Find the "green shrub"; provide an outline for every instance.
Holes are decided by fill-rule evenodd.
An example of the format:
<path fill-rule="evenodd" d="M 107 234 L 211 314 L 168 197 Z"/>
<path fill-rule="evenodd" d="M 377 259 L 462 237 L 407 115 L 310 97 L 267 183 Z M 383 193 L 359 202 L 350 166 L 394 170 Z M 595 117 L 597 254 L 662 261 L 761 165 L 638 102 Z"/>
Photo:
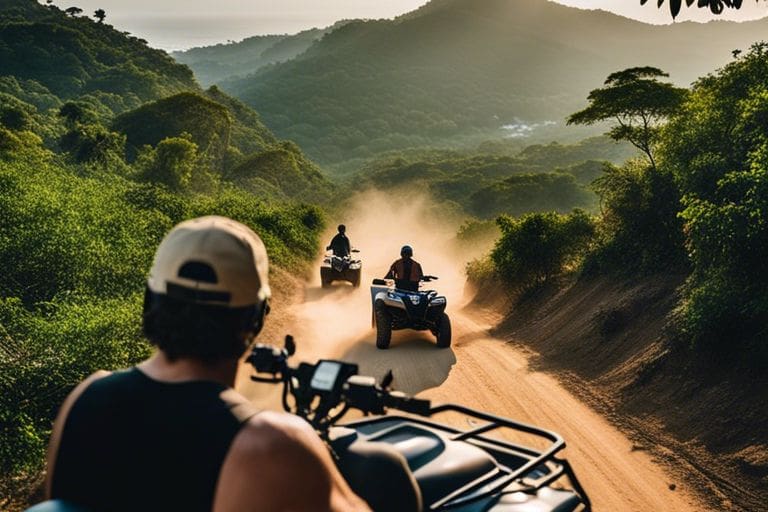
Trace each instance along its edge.
<path fill-rule="evenodd" d="M 273 263 L 298 269 L 313 257 L 325 222 L 322 212 L 315 206 L 266 203 L 235 187 L 224 187 L 214 194 L 177 194 L 164 185 L 133 182 L 123 175 L 68 165 L 40 146 L 40 139 L 28 132 L 13 132 L 0 127 L 0 148 L 4 148 L 0 166 L 0 264 L 5 272 L 0 284 L 0 473 L 0 496 L 14 496 L 21 478 L 39 473 L 52 420 L 61 402 L 74 385 L 98 368 L 113 369 L 131 365 L 148 355 L 149 347 L 140 334 L 140 313 L 143 287 L 156 246 L 173 225 L 184 219 L 207 214 L 227 215 L 248 224 L 263 237 Z M 12 144 L 2 145 L 5 136 Z"/>
<path fill-rule="evenodd" d="M 163 184 L 174 190 L 181 190 L 189 187 L 198 160 L 197 145 L 186 134 L 179 137 L 172 137 L 164 139 L 158 143 L 156 148 L 150 151 L 144 171 L 144 178 L 155 183 Z"/>
<path fill-rule="evenodd" d="M 681 209 L 678 189 L 671 174 L 653 167 L 641 160 L 632 160 L 619 167 L 606 165 L 602 175 L 592 185 L 600 197 L 602 214 L 599 226 L 599 242 L 588 257 L 587 270 L 627 273 L 638 272 L 649 273 L 685 269 L 687 264 L 682 222 L 678 215 Z"/>
<path fill-rule="evenodd" d="M 692 342 L 720 351 L 727 350 L 755 355 L 768 362 L 768 344 L 765 339 L 765 326 L 768 319 L 768 269 L 765 264 L 768 259 L 768 169 L 757 163 L 751 171 L 730 173 L 720 180 L 714 200 L 686 198 L 686 208 L 682 214 L 687 223 L 689 251 L 695 268 L 687 286 L 687 293 L 679 309 L 680 329 Z"/>
<path fill-rule="evenodd" d="M 0 419 L 0 473 L 9 475 L 33 471 L 41 467 L 52 420 L 59 406 L 72 387 L 95 370 L 103 368 L 115 369 L 128 366 L 148 355 L 150 346 L 142 339 L 140 329 L 141 293 L 126 298 L 95 301 L 58 301 L 42 304 L 33 310 L 28 310 L 18 298 L 0 298 Z"/>
<path fill-rule="evenodd" d="M 491 258 L 499 275 L 513 288 L 525 290 L 541 285 L 551 278 L 558 276 L 578 262 L 594 236 L 595 230 L 594 221 L 582 211 L 577 210 L 567 215 L 558 214 L 553 212 L 528 214 L 518 219 L 505 216 L 499 217 L 497 221 L 502 233 L 491 254 Z"/>
<path fill-rule="evenodd" d="M 496 268 L 490 254 L 482 257 L 472 260 L 466 264 L 465 271 L 468 282 L 478 287 L 493 280 L 497 275 Z"/>

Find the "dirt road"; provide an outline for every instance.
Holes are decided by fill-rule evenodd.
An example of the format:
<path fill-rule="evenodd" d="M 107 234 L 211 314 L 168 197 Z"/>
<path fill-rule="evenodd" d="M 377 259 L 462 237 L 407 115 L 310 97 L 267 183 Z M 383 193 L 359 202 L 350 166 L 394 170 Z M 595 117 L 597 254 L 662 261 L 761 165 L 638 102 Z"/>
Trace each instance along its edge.
<path fill-rule="evenodd" d="M 370 295 L 365 284 L 360 289 L 339 285 L 330 290 L 320 289 L 319 278 L 312 279 L 292 300 L 296 301 L 279 323 L 296 337 L 299 348 L 296 359 L 314 361 L 318 358 L 337 358 L 358 363 L 362 374 L 382 377 L 390 368 L 395 372 L 395 388 L 440 402 L 455 402 L 553 430 L 561 434 L 568 444 L 564 454 L 570 461 L 592 499 L 595 511 L 669 511 L 708 510 L 687 489 L 607 421 L 566 390 L 554 377 L 529 369 L 525 355 L 511 345 L 487 335 L 494 319 L 482 313 L 463 309 L 463 278 L 460 266 L 441 242 L 445 237 L 438 230 L 430 228 L 418 233 L 415 258 L 423 264 L 427 273 L 436 274 L 442 278 L 434 284 L 448 299 L 454 334 L 452 348 L 443 350 L 436 349 L 431 334 L 411 331 L 394 332 L 390 350 L 382 351 L 375 349 L 375 333 L 371 328 Z M 412 224 L 401 218 L 387 224 L 370 220 L 374 227 L 347 223 L 352 243 L 361 247 L 377 247 L 376 253 L 362 252 L 365 268 L 363 283 L 370 283 L 370 278 L 383 275 L 397 252 L 402 226 Z M 277 390 L 272 387 L 250 383 L 245 377 L 238 385 L 243 392 L 260 403 L 271 402 L 277 408 Z M 394 240 L 382 248 L 379 240 Z M 368 205 L 376 198 L 366 198 Z"/>
<path fill-rule="evenodd" d="M 487 337 L 487 325 L 474 319 L 466 312 L 453 312 L 454 344 L 450 350 L 438 350 L 428 335 L 406 331 L 395 333 L 390 351 L 377 351 L 373 330 L 355 339 L 327 339 L 322 336 L 299 335 L 300 359 L 311 360 L 317 357 L 336 358 L 357 362 L 363 374 L 381 376 L 390 368 L 395 372 L 395 388 L 440 402 L 460 403 L 556 431 L 565 438 L 568 446 L 564 454 L 571 462 L 593 501 L 595 511 L 671 511 L 706 510 L 680 484 L 674 480 L 644 452 L 633 448 L 632 442 L 566 390 L 552 376 L 528 370 L 525 356 L 503 342 Z M 296 308 L 297 319 L 310 320 L 317 307 L 312 301 L 318 292 L 309 288 L 310 302 Z M 245 384 L 250 396 L 262 398 L 273 390 Z M 359 297 L 363 294 L 353 292 L 350 297 Z"/>

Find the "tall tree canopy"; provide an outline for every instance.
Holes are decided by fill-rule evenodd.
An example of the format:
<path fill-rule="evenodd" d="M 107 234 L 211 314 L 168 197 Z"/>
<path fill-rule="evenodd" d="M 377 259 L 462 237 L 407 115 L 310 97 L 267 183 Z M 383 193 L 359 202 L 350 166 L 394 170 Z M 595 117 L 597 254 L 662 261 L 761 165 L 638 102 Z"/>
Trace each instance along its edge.
<path fill-rule="evenodd" d="M 64 12 L 68 15 L 73 17 L 77 16 L 83 12 L 82 8 L 72 6 L 64 10 Z"/>
<path fill-rule="evenodd" d="M 648 158 L 652 166 L 656 167 L 652 149 L 657 139 L 660 123 L 676 111 L 685 96 L 685 89 L 678 88 L 670 83 L 662 82 L 658 79 L 669 75 L 658 68 L 645 66 L 626 69 L 609 75 L 604 83 L 605 87 L 591 91 L 588 97 L 589 105 L 584 109 L 571 115 L 567 120 L 567 124 L 593 124 L 599 122 L 612 120 L 617 123 L 609 130 L 608 135 L 616 140 L 626 140 L 642 151 Z"/>

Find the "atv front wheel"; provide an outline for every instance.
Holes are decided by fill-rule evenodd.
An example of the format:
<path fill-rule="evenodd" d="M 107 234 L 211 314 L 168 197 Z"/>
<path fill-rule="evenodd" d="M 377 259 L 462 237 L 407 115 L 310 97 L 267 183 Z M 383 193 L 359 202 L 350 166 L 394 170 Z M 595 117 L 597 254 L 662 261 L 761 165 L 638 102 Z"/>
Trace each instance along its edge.
<path fill-rule="evenodd" d="M 436 336 L 437 338 L 437 348 L 446 348 L 450 347 L 452 334 L 451 331 L 451 325 L 450 320 L 447 314 L 444 313 L 443 312 L 438 320 L 438 327 Z"/>
<path fill-rule="evenodd" d="M 362 272 L 358 271 L 353 275 L 351 282 L 354 287 L 357 288 L 360 286 L 361 278 L 361 273 Z"/>
<path fill-rule="evenodd" d="M 332 279 L 330 275 L 330 270 L 325 267 L 321 267 L 320 275 L 321 279 L 321 284 L 322 288 L 329 288 L 332 283 Z"/>
<path fill-rule="evenodd" d="M 382 302 L 376 302 L 375 312 L 376 320 L 376 328 L 377 332 L 376 339 L 376 345 L 378 349 L 388 349 L 391 341 L 392 320 L 391 315 Z"/>

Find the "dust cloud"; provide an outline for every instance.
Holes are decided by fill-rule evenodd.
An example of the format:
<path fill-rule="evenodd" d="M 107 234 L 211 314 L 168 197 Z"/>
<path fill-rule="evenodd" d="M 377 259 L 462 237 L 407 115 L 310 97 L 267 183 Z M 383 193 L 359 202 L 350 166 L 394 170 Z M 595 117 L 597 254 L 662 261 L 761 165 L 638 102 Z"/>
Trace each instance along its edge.
<path fill-rule="evenodd" d="M 423 285 L 446 296 L 448 303 L 447 313 L 452 316 L 465 304 L 464 291 L 466 260 L 456 248 L 455 237 L 459 224 L 454 220 L 441 216 L 439 205 L 424 194 L 397 194 L 368 191 L 358 194 L 339 218 L 331 219 L 331 225 L 323 238 L 323 248 L 335 234 L 337 224 L 345 224 L 352 247 L 361 250 L 357 255 L 363 262 L 361 285 L 357 290 L 347 283 L 338 282 L 328 289 L 321 288 L 319 273 L 322 256 L 314 263 L 312 276 L 307 285 L 304 303 L 295 305 L 291 313 L 294 320 L 293 331 L 299 346 L 299 359 L 313 361 L 322 358 L 339 358 L 361 364 L 361 372 L 380 377 L 389 368 L 399 369 L 401 374 L 414 372 L 420 375 L 420 379 L 398 379 L 398 388 L 410 393 L 438 385 L 446 378 L 455 360 L 452 350 L 437 350 L 432 333 L 406 330 L 394 332 L 392 346 L 387 352 L 375 349 L 375 332 L 372 328 L 372 314 L 370 290 L 371 279 L 384 277 L 392 263 L 398 258 L 402 245 L 412 245 L 415 259 L 421 264 L 425 274 L 437 276 L 439 280 Z"/>

